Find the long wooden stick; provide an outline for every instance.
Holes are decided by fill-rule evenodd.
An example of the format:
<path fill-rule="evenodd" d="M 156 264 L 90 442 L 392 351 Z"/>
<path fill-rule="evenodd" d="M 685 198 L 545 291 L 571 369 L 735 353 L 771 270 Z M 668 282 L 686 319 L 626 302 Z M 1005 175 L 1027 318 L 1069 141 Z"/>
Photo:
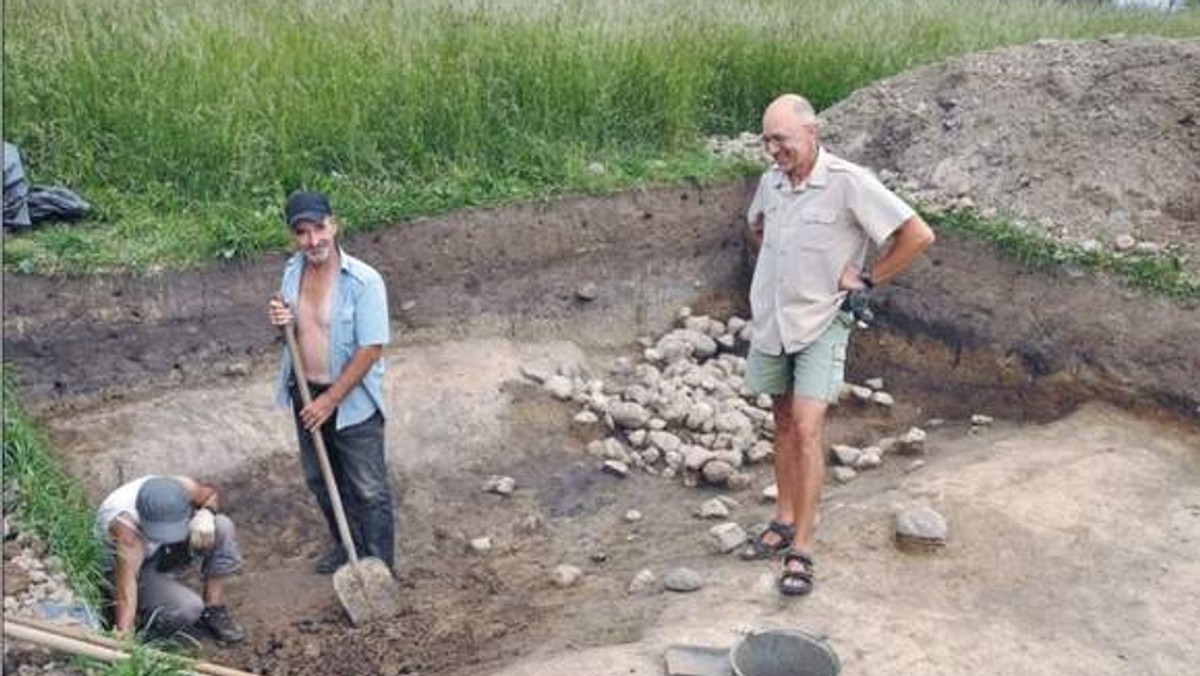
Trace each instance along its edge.
<path fill-rule="evenodd" d="M 341 498 L 332 470 L 321 430 L 309 430 L 315 448 L 321 473 L 323 477 L 333 510 L 338 531 L 351 566 L 362 579 L 358 565 L 358 557 L 354 543 L 350 533 Z M 290 323 L 282 327 L 291 357 L 296 384 L 304 406 L 311 404 L 312 399 L 298 346 L 293 324 Z"/>
<path fill-rule="evenodd" d="M 10 637 L 64 652 L 109 662 L 125 661 L 130 657 L 127 646 L 120 641 L 74 628 L 54 625 L 26 618 L 6 617 L 4 621 L 4 633 Z M 202 676 L 256 676 L 251 673 L 208 662 L 195 662 L 189 667 Z M 166 653 L 147 647 L 148 652 L 169 657 Z"/>

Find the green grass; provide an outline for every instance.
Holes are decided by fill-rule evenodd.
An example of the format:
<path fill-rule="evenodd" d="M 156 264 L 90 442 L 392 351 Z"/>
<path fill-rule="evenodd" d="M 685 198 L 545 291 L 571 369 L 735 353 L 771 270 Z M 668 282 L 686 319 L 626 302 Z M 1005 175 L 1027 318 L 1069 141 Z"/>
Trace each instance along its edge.
<path fill-rule="evenodd" d="M 1172 298 L 1187 299 L 1200 299 L 1200 279 L 1188 274 L 1180 257 L 1172 252 L 1157 254 L 1119 253 L 1101 249 L 1089 250 L 1055 240 L 1003 218 L 985 218 L 971 210 L 950 210 L 941 212 L 921 214 L 937 230 L 962 233 L 992 243 L 1000 253 L 1031 267 L 1044 269 L 1070 267 L 1110 274 L 1122 280 L 1131 287 Z"/>
<path fill-rule="evenodd" d="M 51 454 L 48 442 L 23 411 L 8 367 L 3 368 L 3 466 L 5 481 L 14 481 L 19 485 L 20 501 L 15 507 L 24 527 L 29 528 L 48 544 L 49 551 L 61 559 L 70 584 L 77 596 L 94 608 L 99 605 L 102 580 L 99 565 L 100 547 L 93 533 L 93 514 L 77 482 L 60 468 Z"/>
<path fill-rule="evenodd" d="M 10 239 L 3 253 L 7 268 L 29 272 L 81 272 L 112 268 L 147 270 L 253 256 L 287 246 L 278 213 L 286 192 L 301 186 L 329 191 L 352 231 L 454 208 L 549 196 L 568 191 L 604 192 L 642 183 L 720 179 L 746 170 L 705 156 L 698 141 L 703 135 L 755 129 L 764 104 L 782 91 L 802 91 L 824 108 L 871 81 L 950 55 L 1043 37 L 1080 38 L 1115 33 L 1200 36 L 1200 9 L 1168 15 L 1041 0 L 733 0 L 727 3 L 680 0 L 391 0 L 266 0 L 234 3 L 204 0 L 8 0 L 4 6 L 4 125 L 6 137 L 22 146 L 31 180 L 74 187 L 97 207 L 97 216 L 87 223 Z M 606 165 L 601 177 L 585 170 L 592 161 Z"/>

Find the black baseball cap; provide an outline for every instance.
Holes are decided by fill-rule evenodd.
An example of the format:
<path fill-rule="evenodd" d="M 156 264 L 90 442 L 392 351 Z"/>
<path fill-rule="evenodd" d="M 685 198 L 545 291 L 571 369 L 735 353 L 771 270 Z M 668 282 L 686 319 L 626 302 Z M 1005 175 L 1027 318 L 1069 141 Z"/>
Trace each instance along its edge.
<path fill-rule="evenodd" d="M 319 192 L 305 191 L 295 191 L 289 196 L 284 210 L 285 220 L 289 228 L 294 228 L 298 221 L 304 220 L 319 222 L 332 215 L 332 209 L 326 196 Z"/>

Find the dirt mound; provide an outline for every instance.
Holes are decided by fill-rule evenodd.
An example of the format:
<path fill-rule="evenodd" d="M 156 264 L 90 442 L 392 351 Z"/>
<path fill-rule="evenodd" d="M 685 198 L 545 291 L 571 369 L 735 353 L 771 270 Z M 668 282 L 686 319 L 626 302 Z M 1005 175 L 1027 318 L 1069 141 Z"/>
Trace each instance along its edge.
<path fill-rule="evenodd" d="M 1118 236 L 1132 235 L 1146 251 L 1168 250 L 1188 257 L 1189 270 L 1200 270 L 1200 156 L 1200 40 L 1169 40 L 1154 38 L 1116 38 L 1085 42 L 1045 41 L 969 55 L 909 72 L 864 89 L 824 113 L 826 142 L 834 151 L 877 170 L 924 204 L 973 205 L 981 210 L 1013 216 L 1057 239 L 1093 246 L 1113 247 Z"/>

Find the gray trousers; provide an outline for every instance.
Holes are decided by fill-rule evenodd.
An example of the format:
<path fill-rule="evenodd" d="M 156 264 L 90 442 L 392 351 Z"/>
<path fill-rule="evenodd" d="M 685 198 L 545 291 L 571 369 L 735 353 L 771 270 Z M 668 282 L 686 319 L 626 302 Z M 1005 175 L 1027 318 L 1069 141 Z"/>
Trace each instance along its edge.
<path fill-rule="evenodd" d="M 162 549 L 144 562 L 138 573 L 138 590 L 137 627 L 153 638 L 168 637 L 178 631 L 192 626 L 199 620 L 205 606 L 202 596 L 185 585 L 178 577 L 192 567 L 189 563 L 169 571 L 159 571 L 159 565 Z M 232 574 L 241 571 L 243 560 L 235 539 L 234 524 L 225 514 L 218 514 L 215 518 L 216 531 L 214 545 L 200 557 L 200 570 L 203 577 Z M 107 578 L 111 580 L 115 562 L 110 554 L 105 566 Z M 110 597 L 107 601 L 106 616 L 111 620 L 115 610 Z"/>

